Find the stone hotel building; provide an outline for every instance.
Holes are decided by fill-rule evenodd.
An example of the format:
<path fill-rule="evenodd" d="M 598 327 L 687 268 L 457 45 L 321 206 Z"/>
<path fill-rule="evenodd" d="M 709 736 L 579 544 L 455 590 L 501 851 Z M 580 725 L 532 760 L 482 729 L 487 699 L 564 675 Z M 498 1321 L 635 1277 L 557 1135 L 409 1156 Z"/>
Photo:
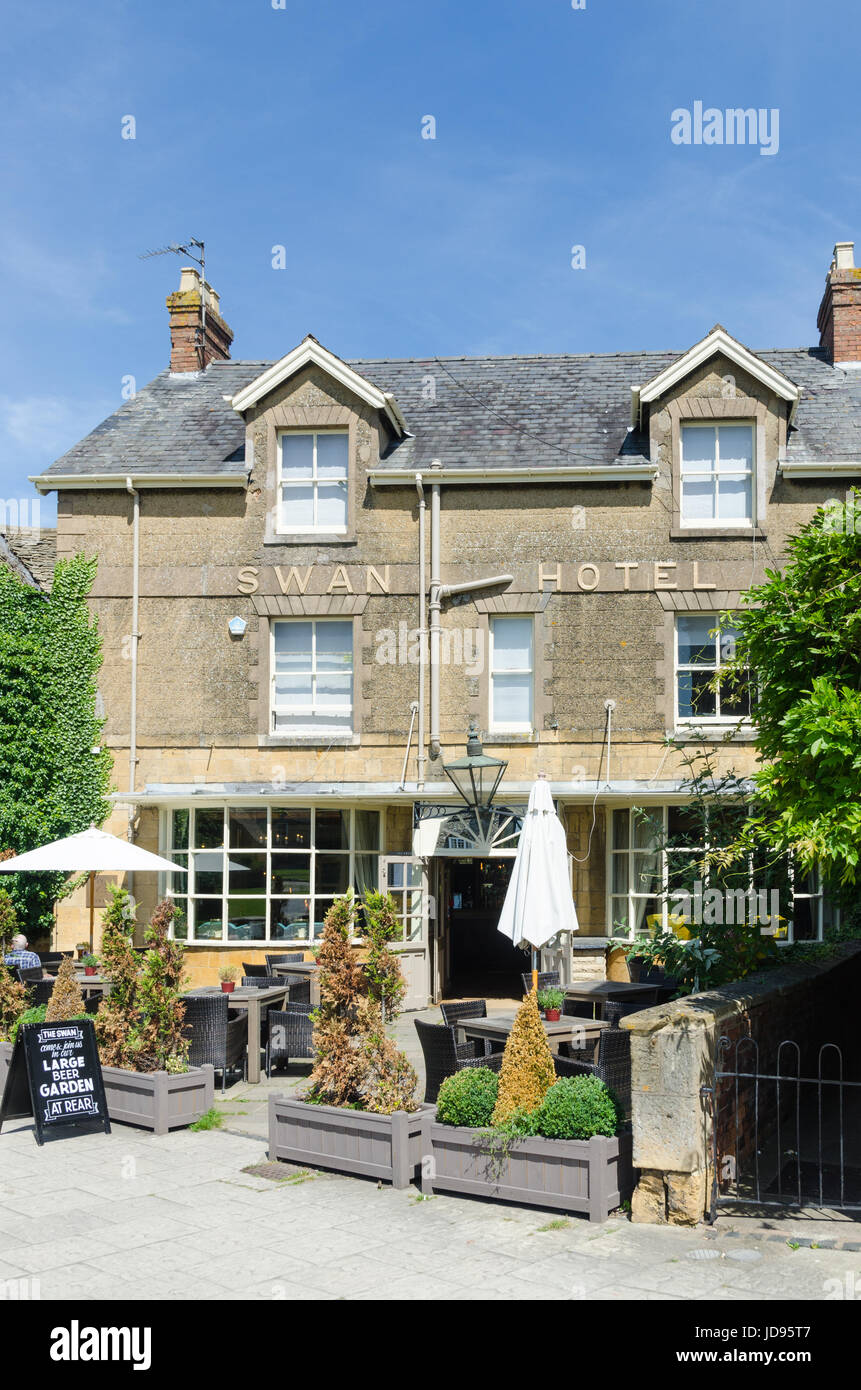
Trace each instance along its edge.
<path fill-rule="evenodd" d="M 751 349 L 718 325 L 685 351 L 347 361 L 309 335 L 277 362 L 231 358 L 232 335 L 214 291 L 189 268 L 169 300 L 170 366 L 34 481 L 42 492 L 58 492 L 58 557 L 83 551 L 100 561 L 92 599 L 105 645 L 101 692 L 117 787 L 108 828 L 164 853 L 189 872 L 132 885 L 144 915 L 158 891 L 175 893 L 193 980 L 213 981 L 215 966 L 314 942 L 332 898 L 349 887 L 389 886 L 399 902 L 411 1006 L 460 992 L 511 993 L 525 958 L 495 930 L 531 782 L 546 775 L 567 832 L 580 933 L 544 953 L 568 977 L 604 971 L 612 939 L 629 935 L 657 910 L 666 852 L 649 844 L 634 808 L 648 808 L 672 834 L 684 829 L 686 792 L 683 756 L 667 737 L 712 745 L 720 766 L 743 774 L 753 766 L 752 728 L 744 699 L 706 688 L 723 655 L 714 620 L 784 555 L 786 538 L 823 503 L 861 482 L 861 278 L 850 243 L 839 243 L 827 276 L 815 347 Z M 471 726 L 488 756 L 507 764 L 489 813 L 471 813 L 442 768 L 463 756 Z M 816 939 L 830 912 L 815 879 L 795 882 L 794 936 Z M 74 945 L 86 916 L 83 896 L 59 907 L 58 945 Z"/>

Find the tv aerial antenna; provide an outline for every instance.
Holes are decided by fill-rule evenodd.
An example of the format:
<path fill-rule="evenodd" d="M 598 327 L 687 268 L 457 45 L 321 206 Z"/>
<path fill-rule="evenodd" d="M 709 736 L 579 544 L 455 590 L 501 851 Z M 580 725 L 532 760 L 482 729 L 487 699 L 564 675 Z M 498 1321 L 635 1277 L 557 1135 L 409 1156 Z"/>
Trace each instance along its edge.
<path fill-rule="evenodd" d="M 139 254 L 138 259 L 148 259 L 167 254 L 174 254 L 186 257 L 201 267 L 201 340 L 198 346 L 202 362 L 205 353 L 206 333 L 206 309 L 207 299 L 205 269 L 205 245 L 203 241 L 192 237 L 185 243 L 174 243 Z"/>

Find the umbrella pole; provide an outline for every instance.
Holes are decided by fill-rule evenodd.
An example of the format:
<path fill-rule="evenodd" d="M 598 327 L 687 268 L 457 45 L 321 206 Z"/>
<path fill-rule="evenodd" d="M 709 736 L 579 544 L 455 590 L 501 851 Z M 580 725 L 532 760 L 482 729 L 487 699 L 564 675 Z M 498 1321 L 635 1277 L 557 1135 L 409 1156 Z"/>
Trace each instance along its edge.
<path fill-rule="evenodd" d="M 95 878 L 95 872 L 91 871 L 89 877 L 90 896 L 89 915 L 89 937 L 90 953 L 93 953 L 94 943 L 94 900 Z"/>
<path fill-rule="evenodd" d="M 533 949 L 532 956 L 532 984 L 533 990 L 537 991 L 538 981 L 538 975 L 539 953 L 536 949 Z"/>

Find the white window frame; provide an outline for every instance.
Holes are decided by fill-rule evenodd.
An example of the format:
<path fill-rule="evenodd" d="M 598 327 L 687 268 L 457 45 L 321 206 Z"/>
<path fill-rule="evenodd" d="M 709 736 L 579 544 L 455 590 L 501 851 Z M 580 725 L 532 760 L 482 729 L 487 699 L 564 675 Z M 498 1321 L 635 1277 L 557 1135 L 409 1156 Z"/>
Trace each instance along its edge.
<path fill-rule="evenodd" d="M 691 672 L 707 672 L 711 675 L 719 673 L 732 658 L 721 660 L 720 643 L 723 635 L 718 630 L 715 635 L 715 664 L 693 663 L 681 663 L 679 659 L 679 628 L 681 619 L 697 618 L 713 620 L 713 628 L 718 629 L 720 614 L 693 610 L 684 612 L 679 611 L 674 614 L 673 635 L 673 677 L 674 723 L 677 728 L 712 726 L 732 727 L 740 723 L 747 728 L 753 727 L 752 716 L 733 714 L 723 715 L 720 711 L 720 688 L 715 691 L 715 714 L 698 714 L 681 716 L 679 710 L 679 678 L 681 674 Z"/>
<path fill-rule="evenodd" d="M 315 534 L 336 535 L 347 534 L 349 526 L 350 490 L 350 445 L 349 430 L 344 428 L 310 430 L 287 429 L 278 432 L 277 449 L 276 534 Z M 320 483 L 332 483 L 340 480 L 330 477 L 321 479 L 318 474 L 317 451 L 317 439 L 323 435 L 335 435 L 343 437 L 347 442 L 347 462 L 344 480 L 346 489 L 345 506 L 345 520 L 343 526 L 319 525 L 316 520 L 318 511 L 318 488 Z M 307 479 L 285 479 L 283 468 L 283 440 L 287 438 L 310 437 L 313 441 L 312 464 L 312 476 Z M 286 525 L 284 521 L 284 494 L 291 489 L 310 485 L 312 490 L 314 521 L 310 526 Z"/>
<path fill-rule="evenodd" d="M 348 884 L 358 883 L 357 859 L 375 858 L 378 866 L 372 882 L 377 885 L 384 835 L 385 808 L 374 804 L 317 805 L 311 800 L 300 804 L 282 803 L 263 805 L 242 801 L 214 804 L 185 803 L 163 808 L 160 818 L 161 854 L 188 869 L 188 874 L 164 874 L 159 876 L 159 894 L 174 899 L 186 918 L 187 935 L 182 939 L 189 945 L 249 950 L 257 948 L 304 949 L 320 940 L 324 910 L 337 895 L 317 885 L 317 860 L 320 855 L 342 855 L 348 862 Z M 303 937 L 270 937 L 269 928 L 272 902 L 304 897 L 308 906 L 308 934 Z M 260 893 L 230 893 L 229 864 L 231 856 L 260 854 L 266 857 L 266 887 Z M 272 844 L 272 814 L 286 810 L 310 811 L 310 838 L 307 846 L 284 849 Z M 266 930 L 262 938 L 228 939 L 228 926 L 231 898 L 242 897 L 259 903 Z M 230 815 L 254 809 L 266 812 L 266 844 L 255 847 L 230 847 L 229 836 Z M 283 868 L 291 857 L 310 856 L 309 890 L 289 893 L 273 892 L 272 866 Z M 348 849 L 336 850 L 317 845 L 317 814 L 335 810 L 348 817 Z M 202 811 L 223 814 L 222 846 L 207 850 L 196 849 L 195 815 Z M 204 853 L 221 860 L 222 892 L 204 894 L 197 892 L 195 856 Z M 370 811 L 377 813 L 377 846 L 372 849 L 357 849 L 356 815 Z M 189 812 L 188 849 L 173 848 L 173 812 Z M 221 918 L 221 934 L 217 937 L 196 938 L 198 911 L 207 913 L 201 920 Z"/>
<path fill-rule="evenodd" d="M 699 421 L 683 420 L 679 422 L 679 521 L 681 527 L 695 530 L 711 528 L 720 530 L 739 529 L 754 529 L 757 524 L 757 460 L 756 453 L 757 425 L 756 420 L 725 418 Z M 686 518 L 684 484 L 686 480 L 712 480 L 716 512 L 719 504 L 720 454 L 720 430 L 729 427 L 747 427 L 751 432 L 751 469 L 734 468 L 727 471 L 731 475 L 749 478 L 750 486 L 750 516 L 745 518 L 722 518 L 717 515 L 712 518 Z M 692 470 L 686 474 L 684 449 L 685 431 L 695 429 L 713 429 L 715 433 L 715 455 L 711 469 Z"/>
<path fill-rule="evenodd" d="M 534 622 L 531 615 L 522 614 L 492 615 L 489 624 L 488 697 L 488 730 L 497 733 L 530 733 L 534 732 L 535 708 L 535 641 Z M 530 717 L 528 722 L 495 722 L 494 717 L 494 680 L 497 675 L 503 676 L 518 675 L 525 675 L 530 677 Z M 495 630 L 498 623 L 521 621 L 529 624 L 531 665 L 527 667 L 508 667 L 503 670 L 495 671 Z"/>
<path fill-rule="evenodd" d="M 273 620 L 270 624 L 270 720 L 272 732 L 286 736 L 306 737 L 313 734 L 321 738 L 332 737 L 350 737 L 354 732 L 355 698 L 355 635 L 352 618 L 322 618 L 300 617 Z M 308 624 L 312 627 L 312 657 L 311 662 L 312 702 L 310 706 L 276 706 L 276 663 L 275 634 L 277 626 Z M 351 638 L 351 682 L 350 701 L 348 705 L 336 705 L 316 706 L 313 699 L 316 688 L 317 632 L 318 624 L 338 622 L 350 628 Z M 313 723 L 314 709 L 322 709 L 327 715 L 346 714 L 349 718 L 349 725 L 338 728 Z M 306 713 L 310 715 L 308 724 L 295 724 L 288 728 L 278 728 L 277 721 L 278 713 L 287 714 Z"/>
<path fill-rule="evenodd" d="M 662 929 L 667 930 L 672 904 L 666 900 L 669 889 L 669 867 L 668 854 L 702 854 L 714 846 L 708 836 L 703 844 L 666 846 L 669 810 L 689 803 L 675 802 L 639 807 L 661 824 L 664 843 L 658 850 L 659 859 L 653 892 L 638 891 L 633 881 L 635 856 L 647 852 L 647 848 L 634 845 L 635 831 L 634 807 L 629 803 L 607 804 L 605 890 L 607 933 L 612 939 L 631 941 L 635 939 L 633 906 L 636 899 L 663 898 L 660 907 Z M 840 920 L 839 909 L 828 901 L 818 870 L 814 870 L 814 888 L 812 892 L 795 890 L 795 868 L 790 860 L 789 872 L 794 901 L 805 900 L 811 902 L 811 913 L 816 932 L 814 937 L 801 939 L 799 943 L 814 945 L 822 941 L 825 927 Z M 613 815 L 614 811 L 626 811 L 628 815 L 628 831 L 627 846 L 615 848 L 613 833 Z M 613 865 L 615 856 L 625 857 L 627 864 L 627 889 L 625 893 L 613 893 Z M 626 904 L 628 923 L 626 936 L 616 936 L 614 922 L 616 913 L 615 902 L 623 898 Z M 786 937 L 778 940 L 779 947 L 795 943 L 794 918 Z M 709 887 L 711 869 L 707 866 L 703 887 Z M 753 856 L 748 860 L 750 881 L 753 885 Z M 643 929 L 648 930 L 644 917 Z"/>

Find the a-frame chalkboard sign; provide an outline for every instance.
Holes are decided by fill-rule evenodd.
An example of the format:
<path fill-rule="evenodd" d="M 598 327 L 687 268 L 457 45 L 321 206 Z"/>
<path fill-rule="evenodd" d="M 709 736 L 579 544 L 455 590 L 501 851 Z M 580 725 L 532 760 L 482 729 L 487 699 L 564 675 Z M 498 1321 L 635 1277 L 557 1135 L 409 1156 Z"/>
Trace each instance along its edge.
<path fill-rule="evenodd" d="M 19 1027 L 0 1106 L 0 1130 L 4 1120 L 33 1116 L 37 1142 L 41 1145 L 52 1132 L 61 1138 L 73 1133 L 111 1132 L 105 1092 L 92 1021 L 88 1018 L 61 1022 L 24 1024 Z"/>

